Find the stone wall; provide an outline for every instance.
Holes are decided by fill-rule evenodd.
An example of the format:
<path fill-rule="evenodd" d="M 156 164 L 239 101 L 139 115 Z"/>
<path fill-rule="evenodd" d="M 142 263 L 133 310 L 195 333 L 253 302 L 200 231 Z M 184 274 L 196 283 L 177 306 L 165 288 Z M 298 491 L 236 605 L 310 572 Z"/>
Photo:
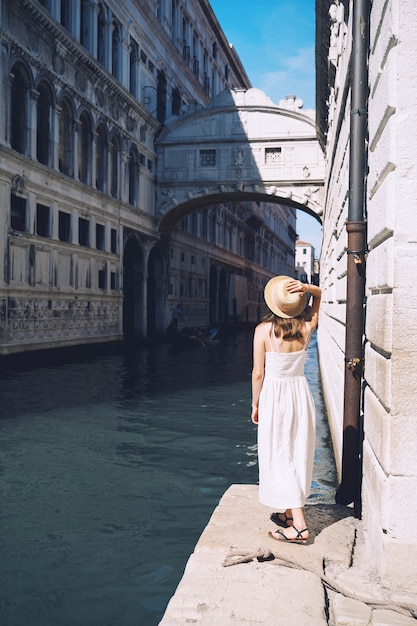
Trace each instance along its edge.
<path fill-rule="evenodd" d="M 342 13 L 336 23 L 338 36 L 333 46 L 332 56 L 336 73 L 334 86 L 329 95 L 329 111 L 326 153 L 325 202 L 323 217 L 323 230 L 320 260 L 320 274 L 323 293 L 318 332 L 320 351 L 320 361 L 326 403 L 330 418 L 336 463 L 340 475 L 342 452 L 345 337 L 346 302 L 347 236 L 345 226 L 348 210 L 349 156 L 350 90 L 346 92 L 343 88 L 348 79 L 348 64 L 344 61 L 345 57 L 349 57 L 351 49 L 351 31 L 345 27 Z"/>
<path fill-rule="evenodd" d="M 45 297 L 34 297 L 33 293 L 2 299 L 0 305 L 0 340 L 6 347 L 2 350 L 3 354 L 20 351 L 20 347 L 23 343 L 30 350 L 44 349 L 58 345 L 62 347 L 72 345 L 112 341 L 120 339 L 119 322 L 121 303 L 112 299 L 82 298 L 55 297 L 51 299 Z"/>
<path fill-rule="evenodd" d="M 417 526 L 414 519 L 417 506 L 417 458 L 415 452 L 417 390 L 416 385 L 417 363 L 417 342 L 415 328 L 417 297 L 415 290 L 414 264 L 417 251 L 417 223 L 416 210 L 417 168 L 415 160 L 415 138 L 417 134 L 415 107 L 417 88 L 414 78 L 417 59 L 417 6 L 410 0 L 400 2 L 376 0 L 372 4 L 369 76 L 370 85 L 369 112 L 368 239 L 369 252 L 367 272 L 366 367 L 364 469 L 365 479 L 363 489 L 364 517 L 368 527 L 376 530 L 370 534 L 381 574 L 386 583 L 406 588 L 416 584 L 410 578 L 409 564 L 417 557 Z"/>
<path fill-rule="evenodd" d="M 417 251 L 417 235 L 415 138 L 417 134 L 415 110 L 417 87 L 414 77 L 417 60 L 417 7 L 412 0 L 373 0 L 370 21 L 369 85 L 369 129 L 367 195 L 366 200 L 368 257 L 367 261 L 364 400 L 363 484 L 362 489 L 363 515 L 375 564 L 385 586 L 416 593 L 416 584 L 408 566 L 417 559 L 417 526 L 414 519 L 417 506 L 417 456 L 415 452 L 417 391 L 417 342 L 415 328 L 417 297 L 415 291 L 414 265 Z M 329 88 L 329 123 L 326 152 L 328 174 L 321 269 L 324 294 L 320 325 L 321 363 L 326 399 L 332 423 L 337 460 L 340 467 L 343 414 L 343 396 L 346 241 L 345 226 L 348 198 L 348 165 L 350 85 L 347 69 L 351 50 L 350 18 L 347 28 L 343 19 L 343 5 L 337 5 L 342 11 L 342 20 L 333 14 L 330 56 L 334 69 L 334 85 Z"/>

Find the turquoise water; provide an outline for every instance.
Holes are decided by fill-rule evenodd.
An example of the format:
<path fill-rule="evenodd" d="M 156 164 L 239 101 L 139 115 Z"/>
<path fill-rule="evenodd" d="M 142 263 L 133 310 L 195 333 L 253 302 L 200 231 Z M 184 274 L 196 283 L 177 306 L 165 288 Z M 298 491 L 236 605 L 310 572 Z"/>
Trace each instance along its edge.
<path fill-rule="evenodd" d="M 0 377 L 0 625 L 7 626 L 157 626 L 183 572 L 187 560 L 221 496 L 232 483 L 257 483 L 256 428 L 250 421 L 250 382 L 252 333 L 240 333 L 235 340 L 206 347 L 198 345 L 173 355 L 166 344 L 129 353 L 117 352 L 28 365 L 11 370 Z M 317 369 L 317 350 L 314 338 L 308 353 L 306 371 L 315 398 L 318 416 L 316 457 L 312 501 L 333 503 L 336 477 Z"/>

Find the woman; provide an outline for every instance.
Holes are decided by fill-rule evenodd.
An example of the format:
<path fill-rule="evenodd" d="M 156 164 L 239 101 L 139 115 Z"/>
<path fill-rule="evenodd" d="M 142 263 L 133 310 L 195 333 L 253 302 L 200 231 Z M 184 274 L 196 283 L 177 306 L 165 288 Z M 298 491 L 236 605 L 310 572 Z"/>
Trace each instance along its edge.
<path fill-rule="evenodd" d="M 282 528 L 269 533 L 273 539 L 290 542 L 305 543 L 309 536 L 303 512 L 305 501 L 310 492 L 315 448 L 315 405 L 304 372 L 307 349 L 312 333 L 317 326 L 321 294 L 320 288 L 314 285 L 308 285 L 287 276 L 278 276 L 271 279 L 265 287 L 264 298 L 271 313 L 255 328 L 252 380 L 252 422 L 258 425 L 259 499 L 262 504 L 275 509 L 271 516 L 272 521 Z M 312 295 L 311 306 L 307 307 L 307 291 Z"/>

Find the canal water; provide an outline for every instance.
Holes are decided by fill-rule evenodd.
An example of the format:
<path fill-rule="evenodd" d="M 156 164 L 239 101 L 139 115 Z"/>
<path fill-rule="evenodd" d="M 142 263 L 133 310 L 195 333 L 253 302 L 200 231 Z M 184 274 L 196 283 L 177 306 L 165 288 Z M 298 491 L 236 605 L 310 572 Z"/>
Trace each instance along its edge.
<path fill-rule="evenodd" d="M 181 578 L 187 560 L 222 495 L 232 483 L 257 483 L 256 428 L 250 421 L 252 348 L 252 332 L 243 332 L 225 342 L 172 351 L 167 344 L 129 351 L 119 350 L 92 355 L 88 352 L 16 366 L 0 375 L 0 624 L 4 626 L 157 626 Z M 306 371 L 317 405 L 317 443 L 312 502 L 334 503 L 336 474 L 317 367 L 317 349 L 314 337 L 309 349 Z"/>

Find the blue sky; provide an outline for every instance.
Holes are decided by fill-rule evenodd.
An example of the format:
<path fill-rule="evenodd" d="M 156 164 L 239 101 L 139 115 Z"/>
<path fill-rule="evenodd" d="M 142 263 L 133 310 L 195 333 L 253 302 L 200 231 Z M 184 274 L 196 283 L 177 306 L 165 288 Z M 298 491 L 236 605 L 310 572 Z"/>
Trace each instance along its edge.
<path fill-rule="evenodd" d="M 228 41 L 234 45 L 253 87 L 261 89 L 276 103 L 288 95 L 294 95 L 303 101 L 305 109 L 315 109 L 315 0 L 259 0 L 255 3 L 251 0 L 209 0 Z M 298 210 L 297 215 L 297 231 L 301 240 L 311 243 L 315 248 L 317 258 L 320 252 L 321 228 L 315 219 Z"/>

